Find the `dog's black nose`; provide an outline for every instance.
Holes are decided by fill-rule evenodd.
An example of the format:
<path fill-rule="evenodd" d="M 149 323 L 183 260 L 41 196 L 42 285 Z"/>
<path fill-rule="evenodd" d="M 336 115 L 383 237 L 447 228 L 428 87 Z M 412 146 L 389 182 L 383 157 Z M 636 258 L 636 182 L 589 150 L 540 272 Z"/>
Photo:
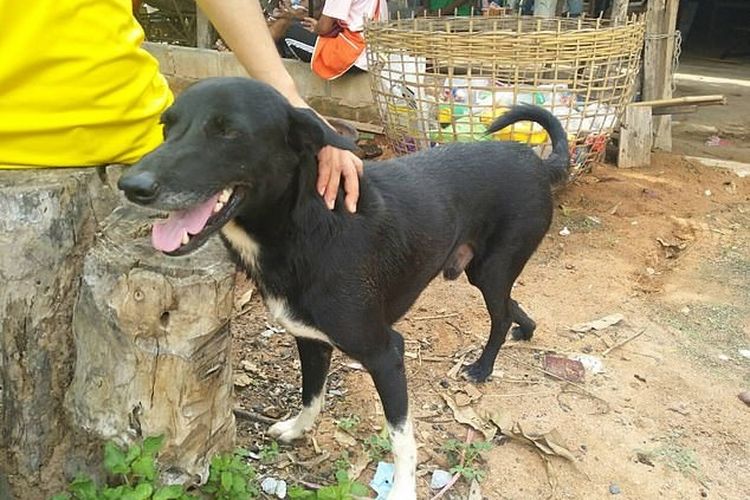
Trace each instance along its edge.
<path fill-rule="evenodd" d="M 159 184 L 154 175 L 150 172 L 140 172 L 135 174 L 125 174 L 118 180 L 118 188 L 123 191 L 130 200 L 137 203 L 149 203 L 155 199 L 159 190 Z"/>

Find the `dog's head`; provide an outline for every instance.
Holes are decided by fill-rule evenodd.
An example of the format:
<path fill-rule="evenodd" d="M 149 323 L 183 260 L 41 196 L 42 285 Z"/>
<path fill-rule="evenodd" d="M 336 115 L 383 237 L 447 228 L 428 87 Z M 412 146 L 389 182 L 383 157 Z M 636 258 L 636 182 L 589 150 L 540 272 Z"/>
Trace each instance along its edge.
<path fill-rule="evenodd" d="M 117 184 L 131 202 L 171 212 L 169 219 L 153 225 L 152 242 L 157 249 L 172 255 L 185 254 L 199 247 L 213 234 L 243 210 L 270 206 L 283 195 L 297 175 L 299 168 L 312 168 L 301 164 L 301 158 L 312 159 L 325 144 L 351 150 L 355 147 L 352 141 L 337 134 L 311 111 L 292 107 L 282 95 L 266 84 L 245 78 L 216 78 L 202 81 L 183 92 L 163 115 L 164 143 L 126 171 Z"/>

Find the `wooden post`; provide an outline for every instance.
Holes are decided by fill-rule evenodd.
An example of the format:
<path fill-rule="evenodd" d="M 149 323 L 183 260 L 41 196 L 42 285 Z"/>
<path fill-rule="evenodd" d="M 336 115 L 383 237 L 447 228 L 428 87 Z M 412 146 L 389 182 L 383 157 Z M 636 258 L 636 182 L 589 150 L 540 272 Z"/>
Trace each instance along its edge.
<path fill-rule="evenodd" d="M 214 40 L 212 25 L 211 24 L 207 17 L 200 8 L 196 6 L 196 46 L 199 48 L 213 48 Z"/>
<path fill-rule="evenodd" d="M 680 0 L 650 0 L 648 4 L 645 40 L 643 89 L 642 94 L 643 100 L 650 100 L 667 99 L 672 97 L 672 70 L 675 45 L 675 35 L 677 11 Z M 671 152 L 672 145 L 671 126 L 671 115 L 662 115 L 653 118 L 654 148 Z"/>
<path fill-rule="evenodd" d="M 124 444 L 149 435 L 165 434 L 167 440 L 158 460 L 171 479 L 205 478 L 212 453 L 233 448 L 234 427 L 228 322 L 231 315 L 234 268 L 221 244 L 215 240 L 191 257 L 170 259 L 153 250 L 148 242 L 148 218 L 129 209 L 111 210 L 122 201 L 103 169 L 60 169 L 0 171 L 0 357 L 0 496 L 26 500 L 47 499 L 81 470 L 95 477 L 101 469 L 102 440 L 111 439 Z"/>
<path fill-rule="evenodd" d="M 620 128 L 619 141 L 618 167 L 625 168 L 646 166 L 650 165 L 652 141 L 652 111 L 650 107 L 646 106 L 633 106 L 631 105 L 626 107 L 622 123 Z"/>
<path fill-rule="evenodd" d="M 614 0 L 612 4 L 610 17 L 615 25 L 622 24 L 627 18 L 629 0 Z"/>

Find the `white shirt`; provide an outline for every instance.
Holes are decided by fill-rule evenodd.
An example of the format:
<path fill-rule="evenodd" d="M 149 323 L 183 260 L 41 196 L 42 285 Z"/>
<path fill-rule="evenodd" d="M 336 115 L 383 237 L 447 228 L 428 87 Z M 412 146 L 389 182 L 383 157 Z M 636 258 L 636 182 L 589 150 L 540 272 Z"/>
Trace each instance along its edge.
<path fill-rule="evenodd" d="M 326 0 L 321 14 L 338 20 L 352 31 L 358 32 L 364 30 L 365 19 L 373 18 L 376 2 L 380 2 L 378 20 L 382 21 L 388 19 L 388 12 L 386 0 Z M 367 55 L 365 49 L 355 62 L 355 66 L 367 71 Z"/>

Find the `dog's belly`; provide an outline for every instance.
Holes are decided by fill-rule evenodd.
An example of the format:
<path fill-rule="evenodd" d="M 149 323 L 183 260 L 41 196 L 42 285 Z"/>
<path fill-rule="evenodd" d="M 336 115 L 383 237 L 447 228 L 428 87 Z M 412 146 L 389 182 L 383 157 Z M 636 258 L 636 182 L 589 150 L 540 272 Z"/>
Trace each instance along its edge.
<path fill-rule="evenodd" d="M 296 337 L 309 339 L 318 341 L 333 345 L 333 344 L 327 335 L 319 330 L 294 319 L 286 301 L 282 298 L 274 297 L 268 297 L 263 299 L 272 319 L 283 327 L 287 332 Z"/>

